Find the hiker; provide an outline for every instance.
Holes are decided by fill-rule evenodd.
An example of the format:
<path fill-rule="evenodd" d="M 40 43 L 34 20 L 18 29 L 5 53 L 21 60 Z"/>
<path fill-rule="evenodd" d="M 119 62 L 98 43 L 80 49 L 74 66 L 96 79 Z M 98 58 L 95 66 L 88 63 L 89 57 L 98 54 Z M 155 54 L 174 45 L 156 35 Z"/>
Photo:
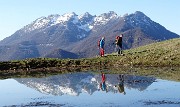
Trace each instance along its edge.
<path fill-rule="evenodd" d="M 100 55 L 101 57 L 104 56 L 104 49 L 105 41 L 105 37 L 102 37 L 100 41 L 99 42 L 100 51 Z"/>
<path fill-rule="evenodd" d="M 122 40 L 123 34 L 118 35 L 120 36 L 116 36 L 115 42 L 116 48 L 116 53 L 117 51 L 119 52 L 117 53 L 122 55 Z"/>
<path fill-rule="evenodd" d="M 102 91 L 106 91 L 107 93 L 107 89 L 106 86 L 107 88 L 105 81 L 106 81 L 106 77 L 104 73 L 103 74 L 102 72 L 101 77 L 102 82 L 100 83 L 100 87 Z"/>
<path fill-rule="evenodd" d="M 115 87 L 117 87 L 119 92 L 124 94 L 125 96 L 126 93 L 124 89 L 124 75 L 122 74 L 118 76 L 120 77 L 116 79 L 120 80 L 119 81 L 118 85 L 115 85 Z"/>

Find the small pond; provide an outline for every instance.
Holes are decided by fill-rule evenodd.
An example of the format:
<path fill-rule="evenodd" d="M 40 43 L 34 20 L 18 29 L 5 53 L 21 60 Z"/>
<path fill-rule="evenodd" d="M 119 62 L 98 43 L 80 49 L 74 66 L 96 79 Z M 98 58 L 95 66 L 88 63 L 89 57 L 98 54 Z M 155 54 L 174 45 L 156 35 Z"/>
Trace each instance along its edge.
<path fill-rule="evenodd" d="M 28 107 L 39 107 L 37 106 L 44 107 L 103 107 L 138 107 L 145 106 L 150 107 L 154 106 L 159 107 L 180 107 L 180 82 L 166 80 L 158 79 L 154 77 L 144 76 L 140 76 L 125 74 L 113 74 L 105 73 L 105 91 L 102 87 L 102 77 L 101 73 L 93 72 L 80 72 L 76 73 L 72 73 L 56 75 L 40 78 L 12 78 L 0 80 L 0 107 L 19 107 L 23 106 Z"/>

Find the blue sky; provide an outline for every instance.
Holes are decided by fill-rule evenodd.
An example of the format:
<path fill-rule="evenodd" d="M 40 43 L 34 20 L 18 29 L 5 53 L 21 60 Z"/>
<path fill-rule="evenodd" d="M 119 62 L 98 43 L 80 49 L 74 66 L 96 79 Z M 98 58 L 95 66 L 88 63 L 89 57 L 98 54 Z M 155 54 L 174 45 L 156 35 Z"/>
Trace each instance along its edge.
<path fill-rule="evenodd" d="M 106 13 L 110 11 L 113 11 L 122 16 L 127 13 L 130 14 L 135 12 L 136 11 L 140 11 L 147 15 L 149 17 L 154 21 L 162 25 L 167 28 L 167 29 L 180 35 L 180 4 L 180 0 L 1 0 L 0 3 L 0 40 L 11 35 L 16 31 L 20 29 L 26 25 L 29 24 L 36 19 L 42 16 L 47 16 L 53 14 L 59 14 L 61 15 L 65 13 L 69 13 L 74 12 L 79 15 L 84 14 L 82 13 L 88 12 L 93 15 L 99 15 L 103 13 Z"/>

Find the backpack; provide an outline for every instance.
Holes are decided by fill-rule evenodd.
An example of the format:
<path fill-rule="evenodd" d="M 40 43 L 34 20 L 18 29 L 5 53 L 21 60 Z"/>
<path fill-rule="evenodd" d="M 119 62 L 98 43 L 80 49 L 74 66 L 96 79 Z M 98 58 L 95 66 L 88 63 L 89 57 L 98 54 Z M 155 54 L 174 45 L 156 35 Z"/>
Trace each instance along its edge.
<path fill-rule="evenodd" d="M 120 38 L 119 36 L 116 36 L 115 43 L 118 45 L 120 41 L 119 42 Z"/>
<path fill-rule="evenodd" d="M 120 37 L 118 36 L 116 36 L 116 38 L 118 41 Z"/>
<path fill-rule="evenodd" d="M 100 43 L 101 39 L 99 39 L 98 42 L 98 47 L 100 47 Z"/>

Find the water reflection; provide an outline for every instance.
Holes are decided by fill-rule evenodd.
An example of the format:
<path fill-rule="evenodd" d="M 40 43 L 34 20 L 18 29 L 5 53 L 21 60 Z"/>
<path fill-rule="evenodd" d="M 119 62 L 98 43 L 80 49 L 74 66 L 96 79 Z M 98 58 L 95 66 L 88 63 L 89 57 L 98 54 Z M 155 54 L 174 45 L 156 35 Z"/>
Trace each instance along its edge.
<path fill-rule="evenodd" d="M 116 79 L 120 80 L 119 81 L 118 85 L 115 85 L 115 87 L 117 87 L 119 92 L 124 94 L 125 96 L 126 93 L 124 87 L 124 81 L 125 79 L 123 74 L 122 74 L 118 76 L 120 77 Z"/>
<path fill-rule="evenodd" d="M 115 93 L 119 93 L 119 92 L 125 95 L 126 94 L 125 89 L 125 88 L 132 89 L 130 88 L 136 89 L 140 91 L 142 91 L 144 90 L 153 83 L 156 79 L 153 77 L 136 76 L 132 75 L 112 74 L 108 74 L 100 73 L 102 74 L 86 73 L 74 73 L 72 74 L 65 74 L 52 76 L 44 78 L 20 78 L 14 79 L 17 81 L 22 84 L 26 85 L 26 86 L 34 89 L 42 93 L 47 94 L 51 94 L 57 96 L 67 95 L 76 96 L 80 95 L 82 93 L 87 93 L 91 95 L 95 92 L 100 90 L 105 91 L 109 93 L 110 92 Z"/>
<path fill-rule="evenodd" d="M 106 77 L 105 74 L 101 72 L 101 80 L 102 80 L 99 86 L 102 91 L 106 91 L 107 92 Z"/>
<path fill-rule="evenodd" d="M 130 107 L 133 105 L 134 107 L 151 106 L 156 106 L 163 107 L 168 106 L 179 107 L 180 101 L 179 96 L 180 90 L 180 84 L 179 82 L 156 79 L 153 77 L 137 76 L 133 75 L 121 74 L 107 74 L 107 72 L 91 73 L 79 73 L 58 75 L 51 76 L 43 78 L 21 78 L 12 79 L 0 80 L 0 107 L 23 107 L 27 106 L 28 107 L 32 106 L 33 107 L 38 106 L 45 107 L 49 106 L 50 107 L 55 107 L 59 106 L 66 107 L 83 107 L 87 106 L 94 107 L 105 107 L 103 106 L 112 107 Z M 106 88 L 104 91 L 101 89 L 100 84 L 105 81 Z"/>

